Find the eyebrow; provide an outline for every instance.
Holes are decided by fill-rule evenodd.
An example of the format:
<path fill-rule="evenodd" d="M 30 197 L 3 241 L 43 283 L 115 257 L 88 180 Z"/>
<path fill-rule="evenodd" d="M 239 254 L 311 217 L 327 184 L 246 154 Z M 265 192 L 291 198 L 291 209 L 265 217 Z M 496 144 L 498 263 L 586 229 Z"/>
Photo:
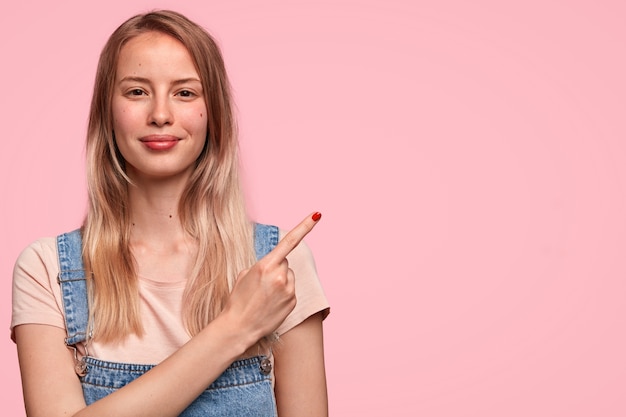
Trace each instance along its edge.
<path fill-rule="evenodd" d="M 130 76 L 128 76 L 123 78 L 119 81 L 120 83 L 125 82 L 136 82 L 149 84 L 152 82 L 148 79 L 143 77 Z M 186 78 L 182 79 L 176 80 L 171 83 L 173 85 L 177 85 L 184 84 L 190 82 L 196 82 L 201 83 L 200 79 L 194 78 Z"/>

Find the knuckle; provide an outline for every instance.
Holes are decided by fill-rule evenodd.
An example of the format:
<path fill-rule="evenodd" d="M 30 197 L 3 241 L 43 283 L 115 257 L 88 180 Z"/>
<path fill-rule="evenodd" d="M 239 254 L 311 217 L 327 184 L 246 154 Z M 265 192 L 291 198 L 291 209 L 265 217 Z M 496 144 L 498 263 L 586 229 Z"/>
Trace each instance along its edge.
<path fill-rule="evenodd" d="M 265 261 L 261 260 L 256 265 L 258 269 L 261 274 L 267 274 L 271 273 L 274 268 L 270 263 Z"/>
<path fill-rule="evenodd" d="M 287 286 L 288 281 L 287 278 L 286 274 L 282 273 L 279 273 L 274 276 L 272 280 L 272 284 L 275 289 L 284 291 L 284 290 Z"/>

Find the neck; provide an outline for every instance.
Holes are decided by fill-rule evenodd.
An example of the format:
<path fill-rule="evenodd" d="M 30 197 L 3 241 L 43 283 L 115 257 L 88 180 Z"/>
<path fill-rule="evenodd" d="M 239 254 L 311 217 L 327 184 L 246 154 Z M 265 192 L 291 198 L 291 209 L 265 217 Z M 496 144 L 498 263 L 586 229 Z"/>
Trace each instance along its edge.
<path fill-rule="evenodd" d="M 142 178 L 132 178 L 134 184 L 129 186 L 129 206 L 132 224 L 131 244 L 153 242 L 170 242 L 174 243 L 186 240 L 186 235 L 181 224 L 178 211 L 179 204 L 182 193 L 187 183 L 188 178 L 147 179 Z"/>

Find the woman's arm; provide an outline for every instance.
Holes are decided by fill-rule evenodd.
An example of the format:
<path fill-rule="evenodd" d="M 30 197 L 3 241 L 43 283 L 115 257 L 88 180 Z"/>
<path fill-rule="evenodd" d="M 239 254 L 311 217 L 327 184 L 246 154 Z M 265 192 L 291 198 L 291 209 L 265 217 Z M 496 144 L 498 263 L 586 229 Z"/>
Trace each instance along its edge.
<path fill-rule="evenodd" d="M 81 385 L 74 371 L 73 352 L 64 346 L 65 330 L 48 325 L 26 324 L 15 327 L 15 335 L 18 351 L 26 411 L 29 417 L 84 416 L 97 416 L 110 415 L 119 417 L 130 416 L 177 416 L 246 349 L 247 342 L 242 343 L 240 335 L 229 329 L 224 320 L 216 319 L 205 329 L 161 364 L 128 385 L 86 408 Z"/>
<path fill-rule="evenodd" d="M 72 352 L 64 345 L 65 330 L 53 326 L 37 324 L 25 324 L 14 327 L 14 332 L 18 354 L 26 412 L 27 416 L 68 416 L 85 407 L 81 386 L 74 369 L 74 361 Z"/>
<path fill-rule="evenodd" d="M 89 406 L 85 407 L 81 385 L 74 371 L 73 353 L 64 346 L 65 330 L 51 326 L 32 324 L 19 325 L 14 329 L 18 351 L 26 410 L 29 417 L 92 416 L 140 417 L 145 416 L 177 416 L 199 395 L 235 360 L 260 338 L 261 334 L 250 326 L 263 329 L 261 324 L 251 319 L 249 313 L 256 309 L 252 307 L 248 312 L 226 313 L 219 316 L 186 344 L 160 364 L 136 380 Z M 289 311 L 282 300 L 276 298 L 283 310 L 278 316 L 286 315 Z M 256 310 L 257 315 L 268 318 L 261 310 Z M 265 297 L 269 305 L 273 303 Z"/>
<path fill-rule="evenodd" d="M 300 242 L 317 222 L 308 216 L 304 221 L 297 226 L 267 255 L 247 271 L 241 273 L 222 313 L 198 334 L 168 358 L 145 374 L 111 394 L 85 408 L 80 382 L 74 373 L 73 355 L 64 345 L 65 331 L 56 327 L 38 324 L 22 324 L 15 327 L 14 332 L 18 351 L 26 409 L 29 417 L 93 416 L 138 417 L 176 417 L 196 398 L 235 360 L 260 339 L 276 330 L 295 306 L 295 278 L 285 258 Z"/>
<path fill-rule="evenodd" d="M 275 389 L 278 412 L 278 416 L 297 416 L 301 417 L 310 416 L 328 416 L 328 405 L 323 346 L 322 312 L 315 314 L 281 336 L 280 341 L 274 346 L 275 374 Z"/>

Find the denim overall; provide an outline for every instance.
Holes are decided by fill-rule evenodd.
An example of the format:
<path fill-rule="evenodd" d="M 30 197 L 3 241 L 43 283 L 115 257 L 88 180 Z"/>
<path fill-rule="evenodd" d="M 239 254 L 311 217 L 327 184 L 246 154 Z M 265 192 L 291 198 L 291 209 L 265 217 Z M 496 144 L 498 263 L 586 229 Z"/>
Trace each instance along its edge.
<path fill-rule="evenodd" d="M 195 400 L 179 416 L 184 417 L 229 416 L 235 417 L 250 416 L 277 416 L 276 407 L 271 378 L 267 369 L 261 370 L 263 355 L 234 362 Z M 60 267 L 59 277 L 64 307 L 67 332 L 66 345 L 75 349 L 77 344 L 87 342 L 88 313 L 87 290 L 82 259 L 82 241 L 80 231 L 76 230 L 56 237 Z M 154 365 L 132 364 L 104 361 L 85 355 L 77 364 L 77 373 L 79 374 L 85 400 L 88 405 L 115 391 L 151 369 Z M 255 224 L 255 250 L 257 259 L 262 258 L 276 246 L 279 236 L 278 227 Z"/>

